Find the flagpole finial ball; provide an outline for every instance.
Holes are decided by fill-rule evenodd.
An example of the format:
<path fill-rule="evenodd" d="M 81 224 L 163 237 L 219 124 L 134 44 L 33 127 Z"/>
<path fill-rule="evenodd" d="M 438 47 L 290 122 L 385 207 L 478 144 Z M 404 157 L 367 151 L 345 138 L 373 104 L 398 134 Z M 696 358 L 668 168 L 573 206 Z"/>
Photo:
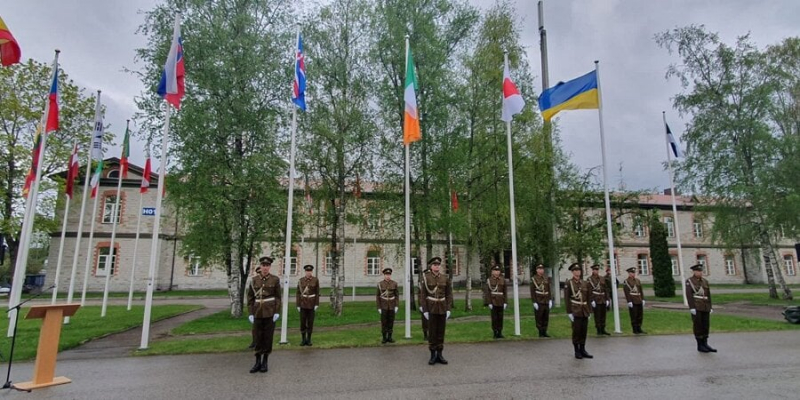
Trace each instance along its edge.
<path fill-rule="evenodd" d="M 97 90 L 97 94 L 100 95 L 101 94 L 101 90 Z"/>
<path fill-rule="evenodd" d="M 408 35 L 407 33 L 405 36 L 405 40 L 406 38 L 408 40 L 410 37 L 409 33 Z"/>
<path fill-rule="evenodd" d="M 595 60 L 594 62 L 595 64 L 599 64 L 599 60 Z"/>
<path fill-rule="evenodd" d="M 57 54 L 60 53 L 60 49 L 55 49 L 55 53 Z"/>

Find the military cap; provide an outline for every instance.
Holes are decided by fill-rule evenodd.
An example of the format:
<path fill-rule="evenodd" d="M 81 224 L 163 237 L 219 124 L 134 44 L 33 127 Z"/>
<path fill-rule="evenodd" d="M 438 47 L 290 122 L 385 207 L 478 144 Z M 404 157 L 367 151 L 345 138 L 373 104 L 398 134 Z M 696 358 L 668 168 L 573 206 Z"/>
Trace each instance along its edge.
<path fill-rule="evenodd" d="M 593 270 L 599 270 L 600 268 L 601 267 L 597 264 L 595 264 L 590 267 Z"/>
<path fill-rule="evenodd" d="M 392 274 L 392 269 L 387 267 L 388 268 L 384 268 L 382 271 L 383 274 Z"/>
<path fill-rule="evenodd" d="M 538 264 L 536 267 L 536 269 L 543 269 L 545 268 L 543 264 Z"/>
<path fill-rule="evenodd" d="M 635 267 L 631 267 L 625 270 L 630 273 L 634 273 L 636 272 L 636 268 Z"/>
<path fill-rule="evenodd" d="M 428 265 L 432 265 L 435 264 L 440 265 L 442 260 L 441 257 L 433 257 L 428 261 Z"/>
<path fill-rule="evenodd" d="M 313 271 L 314 268 L 313 265 L 309 265 L 311 264 L 303 266 L 303 269 L 306 271 Z"/>
<path fill-rule="evenodd" d="M 581 270 L 581 268 L 580 264 L 576 263 L 574 263 L 570 265 L 568 269 L 569 269 L 569 271 Z"/>
<path fill-rule="evenodd" d="M 268 256 L 264 256 L 259 259 L 260 264 L 265 265 L 271 265 L 274 259 Z"/>
<path fill-rule="evenodd" d="M 496 265 L 492 267 L 493 272 L 494 270 L 499 271 L 501 270 L 501 267 L 498 265 Z"/>
<path fill-rule="evenodd" d="M 690 269 L 694 271 L 702 271 L 703 269 L 703 265 L 701 264 L 696 264 L 690 267 Z"/>

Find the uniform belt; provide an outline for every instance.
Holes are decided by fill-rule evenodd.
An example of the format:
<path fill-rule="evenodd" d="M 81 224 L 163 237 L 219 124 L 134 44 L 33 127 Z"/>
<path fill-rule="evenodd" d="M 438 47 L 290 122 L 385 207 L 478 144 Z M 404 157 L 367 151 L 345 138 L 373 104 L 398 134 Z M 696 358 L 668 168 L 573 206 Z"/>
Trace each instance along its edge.
<path fill-rule="evenodd" d="M 597 295 L 601 295 L 605 293 L 604 292 L 600 292 L 594 291 L 592 293 Z"/>
<path fill-rule="evenodd" d="M 275 301 L 275 298 L 273 297 L 269 298 L 263 299 L 256 299 L 255 302 L 259 303 L 266 302 L 270 302 Z"/>
<path fill-rule="evenodd" d="M 537 291 L 539 290 L 535 291 L 535 294 L 548 295 L 549 295 L 549 292 Z"/>
<path fill-rule="evenodd" d="M 584 305 L 587 303 L 585 302 L 573 300 L 571 300 L 572 304 Z"/>
<path fill-rule="evenodd" d="M 630 293 L 631 296 L 640 296 L 640 293 Z"/>
<path fill-rule="evenodd" d="M 437 298 L 428 296 L 427 299 L 427 300 L 440 302 L 445 300 L 445 298 Z"/>
<path fill-rule="evenodd" d="M 396 298 L 393 296 L 391 297 L 380 297 L 381 299 L 386 300 L 393 300 Z"/>
<path fill-rule="evenodd" d="M 503 293 L 501 292 L 491 292 L 492 295 L 503 295 Z"/>
<path fill-rule="evenodd" d="M 693 298 L 698 299 L 702 299 L 704 300 L 709 298 L 706 296 L 702 296 L 694 295 Z"/>
<path fill-rule="evenodd" d="M 311 294 L 313 295 L 302 295 L 302 297 L 307 298 L 312 298 L 316 297 L 316 294 Z"/>

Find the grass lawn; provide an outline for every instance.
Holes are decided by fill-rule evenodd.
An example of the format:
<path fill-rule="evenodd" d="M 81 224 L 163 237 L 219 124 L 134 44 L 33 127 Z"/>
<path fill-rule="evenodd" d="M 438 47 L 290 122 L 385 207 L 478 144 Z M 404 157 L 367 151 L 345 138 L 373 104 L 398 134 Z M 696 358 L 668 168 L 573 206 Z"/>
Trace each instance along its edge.
<path fill-rule="evenodd" d="M 127 311 L 125 306 L 108 306 L 106 318 L 100 318 L 101 306 L 86 306 L 79 309 L 68 325 L 63 325 L 59 347 L 59 351 L 67 350 L 95 338 L 122 331 L 141 325 L 143 320 L 143 306 L 134 306 L 131 311 Z M 14 361 L 21 361 L 35 358 L 39 337 L 42 319 L 28 320 L 24 318 L 29 309 L 23 307 L 17 328 L 17 337 L 14 355 Z M 152 307 L 152 320 L 155 321 L 196 309 L 201 307 L 189 305 L 164 305 Z M 0 321 L 0 330 L 4 333 L 0 339 L 3 361 L 7 361 L 10 354 L 11 338 L 6 337 L 9 322 L 8 318 L 2 317 Z"/>
<path fill-rule="evenodd" d="M 220 290 L 184 290 L 162 291 L 156 291 L 152 294 L 154 299 L 164 298 L 185 297 L 228 297 L 228 293 L 227 289 L 222 289 Z M 129 294 L 128 292 L 109 292 L 109 298 L 127 298 Z M 87 292 L 86 297 L 88 299 L 95 299 L 104 297 L 102 292 Z M 133 292 L 133 300 L 144 300 L 147 292 Z M 59 292 L 58 299 L 66 299 L 68 294 Z M 73 298 L 80 299 L 81 294 L 78 292 L 73 295 Z"/>
<path fill-rule="evenodd" d="M 234 352 L 244 351 L 250 342 L 249 325 L 245 320 L 242 326 L 228 318 L 227 325 L 234 325 L 244 329 L 225 329 L 221 327 L 224 320 L 219 314 L 208 318 L 208 324 L 194 326 L 217 332 L 239 332 L 234 334 L 211 338 L 194 338 L 190 335 L 151 342 L 150 349 L 136 353 L 142 355 Z M 361 304 L 351 304 L 345 306 L 354 309 L 352 321 L 370 322 L 370 326 L 358 325 L 348 328 L 342 326 L 336 329 L 318 329 L 314 336 L 314 348 L 343 348 L 380 346 L 380 326 L 376 313 L 371 317 L 365 314 L 366 310 L 360 310 Z M 446 343 L 469 343 L 493 341 L 489 321 L 474 321 L 466 312 L 455 313 L 448 323 L 446 334 Z M 686 312 L 649 309 L 645 312 L 643 328 L 650 334 L 685 334 L 692 332 L 691 320 Z M 714 314 L 712 318 L 711 333 L 800 329 L 800 326 L 786 323 Z M 513 312 L 510 306 L 506 313 L 504 334 L 508 340 L 535 340 L 536 330 L 531 311 L 524 306 L 521 310 L 521 337 L 513 337 Z M 571 338 L 570 322 L 562 310 L 555 310 L 551 315 L 549 333 L 554 338 Z M 402 318 L 397 318 L 395 325 L 395 345 L 423 345 L 421 328 L 418 323 L 412 326 L 412 338 L 408 340 L 403 338 L 404 327 Z M 299 336 L 296 332 L 289 335 L 289 345 L 275 345 L 276 350 L 299 349 Z M 629 314 L 623 311 L 620 315 L 623 334 L 631 335 Z M 478 307 L 471 315 L 488 315 L 487 310 Z M 607 330 L 613 330 L 613 317 L 609 315 Z M 590 320 L 590 337 L 594 336 L 594 322 Z M 279 341 L 280 331 L 278 326 L 275 335 L 275 341 Z M 190 332 L 182 327 L 175 331 Z M 329 322 L 327 326 L 343 325 Z M 214 321 L 219 325 L 212 329 Z M 418 313 L 413 320 L 418 321 Z M 295 326 L 290 319 L 290 327 Z M 323 326 L 315 323 L 315 328 Z M 297 316 L 293 314 L 292 319 L 296 320 Z M 317 322 L 324 321 L 318 317 Z M 195 324 L 191 322 L 184 326 Z"/>
<path fill-rule="evenodd" d="M 725 304 L 735 302 L 748 302 L 754 305 L 778 305 L 783 306 L 800 305 L 800 301 L 796 298 L 790 301 L 779 299 L 771 299 L 767 293 L 733 293 L 713 294 L 713 287 L 712 290 L 712 304 Z M 669 298 L 655 297 L 654 300 L 659 301 L 678 303 L 682 303 L 683 301 L 682 295 Z"/>

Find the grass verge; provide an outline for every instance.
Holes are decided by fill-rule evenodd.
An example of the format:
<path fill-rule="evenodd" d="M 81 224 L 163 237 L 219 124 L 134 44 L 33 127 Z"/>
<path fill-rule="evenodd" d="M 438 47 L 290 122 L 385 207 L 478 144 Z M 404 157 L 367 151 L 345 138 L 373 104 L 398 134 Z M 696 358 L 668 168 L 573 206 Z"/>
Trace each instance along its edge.
<path fill-rule="evenodd" d="M 712 290 L 712 304 L 717 304 L 721 305 L 736 302 L 746 302 L 755 305 L 768 305 L 787 306 L 800 305 L 800 300 L 796 299 L 792 300 L 771 299 L 767 293 L 733 293 L 713 294 L 713 287 Z M 668 298 L 658 297 L 653 298 L 654 300 L 659 301 L 677 303 L 683 303 L 682 295 Z"/>

